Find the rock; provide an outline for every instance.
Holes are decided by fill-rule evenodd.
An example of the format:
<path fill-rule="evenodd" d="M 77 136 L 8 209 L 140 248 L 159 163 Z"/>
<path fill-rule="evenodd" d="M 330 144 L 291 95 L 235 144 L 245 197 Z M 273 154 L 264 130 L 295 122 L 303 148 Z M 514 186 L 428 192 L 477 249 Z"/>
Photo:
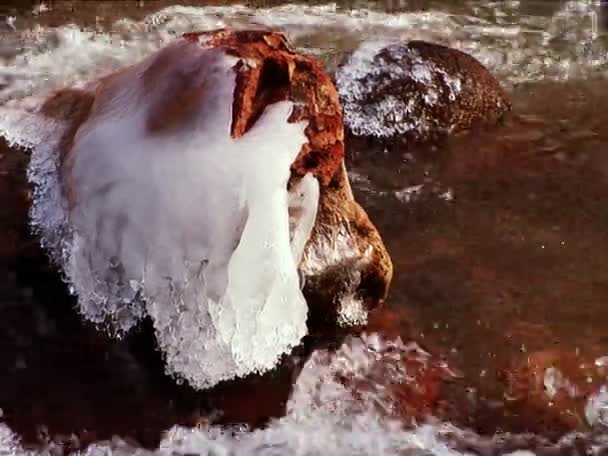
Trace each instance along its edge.
<path fill-rule="evenodd" d="M 297 108 L 290 118 L 290 123 L 306 119 L 309 123 L 305 132 L 309 140 L 303 147 L 292 167 L 293 177 L 300 177 L 309 172 L 313 173 L 326 187 L 336 173 L 344 157 L 342 113 L 337 93 L 329 77 L 315 60 L 296 54 L 289 46 L 285 38 L 279 33 L 253 31 L 219 31 L 211 33 L 193 33 L 185 35 L 184 39 L 226 49 L 230 53 L 243 59 L 237 66 L 237 85 L 233 109 L 232 136 L 238 138 L 248 131 L 258 118 L 266 106 L 280 100 L 288 99 L 297 104 Z"/>
<path fill-rule="evenodd" d="M 433 141 L 447 134 L 470 129 L 474 127 L 496 123 L 511 107 L 507 96 L 497 81 L 484 66 L 471 56 L 452 48 L 421 41 L 412 41 L 405 43 L 364 43 L 337 72 L 337 83 L 345 114 L 345 125 L 353 135 L 385 139 L 400 138 L 407 144 Z"/>
<path fill-rule="evenodd" d="M 392 264 L 379 233 L 370 220 L 366 213 L 354 199 L 347 176 L 345 167 L 341 165 L 332 183 L 327 188 L 322 188 L 317 221 L 313 229 L 310 240 L 305 249 L 300 267 L 305 281 L 304 292 L 311 310 L 310 324 L 314 327 L 332 325 L 340 318 L 342 300 L 351 298 L 361 302 L 365 313 L 381 304 L 388 293 L 388 288 L 392 278 Z"/>
<path fill-rule="evenodd" d="M 385 298 L 392 275 L 392 264 L 377 230 L 352 195 L 345 168 L 342 115 L 337 91 L 315 60 L 293 53 L 280 33 L 254 31 L 234 32 L 222 31 L 189 34 L 140 63 L 123 69 L 77 89 L 63 89 L 48 97 L 37 114 L 47 122 L 35 148 L 29 174 L 37 185 L 34 197 L 33 222 L 52 258 L 60 265 L 78 295 L 81 313 L 95 323 L 109 324 L 120 335 L 146 315 L 151 316 L 170 370 L 200 389 L 228 378 L 266 370 L 302 338 L 302 308 L 287 264 L 295 259 L 304 283 L 309 327 L 330 323 L 356 324 L 365 320 L 367 310 L 378 306 Z M 238 290 L 231 288 L 235 305 L 202 314 L 188 303 L 188 293 L 201 296 L 190 284 L 198 282 L 187 278 L 182 285 L 164 290 L 160 276 L 186 277 L 206 274 L 203 282 L 211 303 L 221 303 L 227 286 L 223 268 L 239 266 L 258 269 L 228 283 L 242 283 L 243 298 L 253 300 L 260 289 L 283 304 L 266 317 L 267 330 L 239 311 Z M 173 149 L 173 158 L 194 139 L 192 131 L 209 131 L 202 150 L 213 148 L 212 138 L 221 136 L 223 112 L 231 112 L 225 142 L 207 162 L 204 177 L 189 173 L 198 163 L 162 158 Z M 254 324 L 250 336 L 231 335 L 230 349 L 202 335 L 207 319 L 219 332 L 231 327 L 233 319 L 245 318 L 237 327 Z M 283 196 L 277 199 L 283 185 L 288 189 L 289 228 L 274 225 Z M 211 260 L 202 260 L 198 274 L 188 258 L 210 248 Z M 284 185 L 279 174 L 282 157 L 298 143 L 287 165 Z M 122 197 L 110 197 L 115 181 L 127 186 Z M 282 257 L 281 242 L 290 242 L 293 258 Z M 254 183 L 239 191 L 239 175 Z M 286 112 L 286 127 L 271 126 Z M 273 286 L 291 290 L 282 299 Z M 224 181 L 223 169 L 233 170 L 234 177 Z M 182 243 L 159 253 L 182 235 Z M 230 152 L 235 144 L 251 155 Z M 242 252 L 238 261 L 222 252 Z M 239 203 L 244 194 L 248 208 L 243 213 Z M 59 154 L 59 168 L 53 169 L 53 154 Z M 232 97 L 230 106 L 223 106 L 224 93 Z M 207 190 L 187 185 L 198 180 Z M 147 280 L 137 276 L 143 263 Z M 172 293 L 181 294 L 179 309 Z M 242 353 L 227 355 L 241 344 Z M 116 177 L 104 184 L 107 171 Z M 89 198 L 96 198 L 103 206 L 95 207 Z M 207 371 L 192 374 L 195 365 Z M 353 304 L 343 313 L 343 301 Z M 239 237 L 252 236 L 250 245 Z M 254 247 L 256 237 L 264 248 Z M 206 356 L 216 350 L 216 360 Z M 32 144 L 28 136 L 21 144 Z M 242 256 L 263 254 L 258 258 Z"/>

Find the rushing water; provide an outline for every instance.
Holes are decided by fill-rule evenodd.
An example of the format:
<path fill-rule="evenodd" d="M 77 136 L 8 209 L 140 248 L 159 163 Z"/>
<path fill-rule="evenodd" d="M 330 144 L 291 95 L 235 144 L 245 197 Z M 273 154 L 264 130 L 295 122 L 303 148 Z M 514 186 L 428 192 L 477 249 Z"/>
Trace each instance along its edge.
<path fill-rule="evenodd" d="M 355 141 L 349 145 L 349 168 L 355 192 L 381 231 L 394 260 L 396 272 L 388 307 L 408 312 L 408 323 L 397 327 L 403 341 L 414 340 L 449 363 L 460 377 L 441 393 L 450 406 L 443 416 L 407 424 L 386 411 L 396 407 L 388 385 L 413 382 L 407 369 L 394 366 L 394 354 L 414 351 L 426 364 L 427 354 L 413 345 L 372 334 L 348 339 L 336 352 L 317 349 L 304 365 L 285 405 L 264 408 L 250 396 L 274 397 L 288 382 L 281 373 L 265 377 L 240 403 L 230 405 L 237 418 L 251 410 L 272 420 L 242 419 L 258 429 L 220 426 L 211 414 L 192 429 L 192 415 L 242 397 L 229 388 L 201 404 L 190 404 L 192 396 L 142 368 L 123 343 L 108 349 L 102 336 L 80 323 L 54 274 L 29 257 L 29 238 L 6 236 L 7 247 L 0 247 L 3 281 L 0 285 L 0 420 L 0 454 L 39 454 L 92 443 L 84 452 L 91 455 L 144 453 L 141 444 L 155 447 L 158 429 L 168 430 L 157 451 L 163 454 L 530 454 L 603 454 L 608 448 L 606 425 L 605 358 L 608 353 L 606 300 L 608 296 L 608 211 L 608 133 L 605 129 L 608 61 L 604 6 L 594 1 L 491 2 L 387 1 L 380 2 L 299 3 L 259 2 L 255 5 L 171 6 L 171 2 L 76 2 L 74 12 L 66 2 L 56 2 L 54 8 L 10 9 L 0 30 L 0 102 L 8 106 L 57 87 L 77 84 L 139 59 L 188 31 L 232 27 L 270 26 L 284 31 L 299 51 L 319 57 L 331 73 L 363 42 L 418 38 L 450 45 L 474 55 L 501 79 L 513 99 L 515 115 L 496 128 L 450 139 L 441 149 L 407 151 Z M 6 208 L 0 215 L 3 233 L 23 229 L 14 201 L 22 197 L 13 190 L 20 177 L 9 174 L 16 159 L 0 150 L 0 187 Z M 349 386 L 334 380 L 340 376 L 355 379 Z M 38 441 L 47 442 L 31 450 L 23 445 Z M 534 391 L 519 398 L 522 389 Z"/>

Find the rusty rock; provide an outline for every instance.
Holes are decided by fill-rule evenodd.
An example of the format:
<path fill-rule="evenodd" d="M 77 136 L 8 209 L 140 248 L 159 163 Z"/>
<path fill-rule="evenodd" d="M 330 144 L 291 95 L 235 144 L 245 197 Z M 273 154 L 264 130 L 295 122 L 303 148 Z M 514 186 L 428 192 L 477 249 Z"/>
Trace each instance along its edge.
<path fill-rule="evenodd" d="M 354 302 L 362 305 L 361 314 L 377 306 L 385 299 L 392 276 L 392 264 L 379 233 L 365 212 L 354 199 L 344 164 L 344 134 L 341 105 L 335 86 L 316 60 L 294 53 L 282 34 L 263 31 L 220 31 L 186 34 L 185 39 L 227 49 L 229 53 L 241 58 L 244 63 L 238 67 L 236 92 L 234 97 L 232 135 L 237 138 L 243 135 L 254 123 L 267 105 L 287 98 L 297 104 L 290 121 L 308 120 L 309 124 L 305 131 L 309 141 L 302 149 L 292 166 L 291 185 L 307 173 L 312 173 L 321 183 L 321 191 L 318 214 L 311 238 L 306 246 L 300 267 L 305 279 L 304 293 L 310 306 L 309 322 L 313 327 L 322 322 L 359 323 L 358 315 L 348 316 L 348 310 L 340 308 L 342 302 Z"/>
<path fill-rule="evenodd" d="M 289 121 L 307 120 L 309 124 L 305 132 L 310 141 L 302 150 L 292 167 L 292 171 L 295 176 L 302 176 L 309 172 L 313 173 L 323 185 L 328 185 L 344 158 L 343 128 L 342 113 L 337 92 L 331 80 L 316 60 L 297 54 L 291 50 L 284 36 L 278 33 L 261 31 L 234 31 L 221 30 L 212 32 L 185 34 L 185 39 L 199 42 L 206 45 L 223 48 L 229 53 L 242 59 L 237 68 L 237 84 L 233 108 L 232 136 L 237 138 L 243 135 L 255 122 L 266 106 L 278 101 L 288 99 L 298 106 Z"/>

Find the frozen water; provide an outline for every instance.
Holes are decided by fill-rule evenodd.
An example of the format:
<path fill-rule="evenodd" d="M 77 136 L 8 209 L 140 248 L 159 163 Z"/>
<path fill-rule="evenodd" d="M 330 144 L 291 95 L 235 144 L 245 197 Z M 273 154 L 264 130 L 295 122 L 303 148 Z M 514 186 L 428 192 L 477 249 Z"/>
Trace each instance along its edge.
<path fill-rule="evenodd" d="M 69 216 L 77 234 L 68 273 L 75 285 L 84 314 L 95 321 L 109 313 L 122 319 L 123 302 L 133 302 L 140 287 L 170 371 L 185 378 L 199 389 L 233 377 L 274 367 L 280 355 L 289 351 L 305 333 L 306 305 L 300 291 L 296 266 L 290 246 L 286 188 L 290 167 L 306 139 L 303 124 L 287 124 L 292 105 L 286 101 L 271 106 L 245 136 L 236 142 L 230 138 L 232 96 L 235 86 L 233 60 L 187 43 L 176 52 L 180 59 L 175 71 L 193 71 L 206 87 L 212 87 L 186 128 L 164 137 L 150 137 L 145 131 L 145 116 L 157 101 L 148 96 L 134 102 L 132 80 L 118 81 L 106 104 L 80 130 L 74 144 L 70 176 L 79 199 Z M 125 281 L 140 283 L 139 287 L 125 286 Z M 136 321 L 137 314 L 128 318 L 129 323 Z M 113 274 L 113 268 L 122 268 L 121 273 Z M 116 100 L 124 100 L 125 106 L 117 105 Z M 100 272 L 108 275 L 97 278 Z"/>
<path fill-rule="evenodd" d="M 320 194 L 319 182 L 312 175 L 307 174 L 294 184 L 289 193 L 289 206 L 290 238 L 294 257 L 296 264 L 300 265 L 306 244 L 312 232 L 316 219 Z"/>
<path fill-rule="evenodd" d="M 366 325 L 368 318 L 368 313 L 362 300 L 352 294 L 348 294 L 340 299 L 340 304 L 339 302 L 337 321 L 339 325 L 345 327 L 361 325 Z"/>
<path fill-rule="evenodd" d="M 45 133 L 45 119 L 40 119 L 40 130 L 32 134 L 29 123 L 20 129 L 9 115 L 2 123 L 4 134 L 19 144 L 34 146 L 29 175 L 37 187 L 32 213 L 34 223 L 57 261 L 62 265 L 84 316 L 95 323 L 110 323 L 119 336 L 131 328 L 144 315 L 151 315 L 170 372 L 203 389 L 226 379 L 272 368 L 280 356 L 299 343 L 306 330 L 307 307 L 301 292 L 296 266 L 314 224 L 319 194 L 317 179 L 307 175 L 297 183 L 288 201 L 287 186 L 291 165 L 305 141 L 305 123 L 288 124 L 292 102 L 282 102 L 269 106 L 249 132 L 238 140 L 231 139 L 232 101 L 235 86 L 234 59 L 218 51 L 181 41 L 109 81 L 97 94 L 94 111 L 78 131 L 60 178 L 71 201 L 64 201 L 57 171 L 57 139 L 60 128 Z M 167 84 L 179 77 L 191 89 L 212 87 L 184 124 L 168 132 L 150 132 L 150 117 L 175 88 Z M 156 75 L 155 91 L 143 93 L 142 83 L 151 68 L 168 55 L 174 61 Z"/>

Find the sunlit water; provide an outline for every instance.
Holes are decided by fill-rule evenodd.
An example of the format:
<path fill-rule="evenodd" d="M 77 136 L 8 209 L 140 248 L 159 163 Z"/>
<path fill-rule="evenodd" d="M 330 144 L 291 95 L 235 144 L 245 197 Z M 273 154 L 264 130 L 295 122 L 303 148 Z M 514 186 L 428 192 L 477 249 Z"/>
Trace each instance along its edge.
<path fill-rule="evenodd" d="M 502 137 L 482 136 L 478 143 L 450 143 L 452 153 L 463 153 L 474 146 L 479 160 L 485 161 L 483 138 L 495 149 L 506 143 L 515 145 L 503 152 L 516 162 L 533 145 L 569 164 L 571 151 L 585 148 L 591 166 L 606 169 L 601 122 L 581 106 L 588 104 L 608 87 L 602 80 L 608 68 L 602 9 L 598 2 L 510 2 L 431 2 L 424 11 L 400 1 L 377 4 L 289 4 L 260 8 L 241 6 L 169 7 L 138 19 L 122 19 L 120 11 L 112 10 L 110 23 L 46 27 L 44 10 L 39 16 L 7 18 L 0 43 L 0 103 L 19 103 L 65 85 L 76 85 L 141 58 L 185 32 L 230 27 L 272 26 L 284 31 L 301 52 L 319 57 L 331 73 L 363 42 L 423 39 L 453 46 L 475 56 L 498 76 L 514 97 L 515 106 L 529 114 L 530 129 L 499 132 Z M 460 285 L 471 278 L 455 273 L 468 266 L 445 258 L 421 266 L 412 259 L 434 254 L 414 244 L 420 236 L 432 237 L 444 229 L 463 234 L 457 243 L 447 235 L 428 248 L 453 252 L 466 245 L 481 256 L 501 257 L 500 248 L 488 252 L 468 224 L 496 227 L 497 236 L 511 241 L 527 229 L 518 226 L 520 196 L 539 193 L 528 181 L 510 183 L 523 189 L 521 195 L 511 187 L 501 189 L 483 182 L 473 189 L 458 179 L 470 172 L 469 164 L 439 159 L 430 166 L 414 165 L 417 156 L 398 157 L 396 167 L 391 158 L 375 159 L 364 146 L 353 146 L 352 177 L 354 186 L 386 238 L 397 268 L 391 305 L 409 307 L 420 320 L 420 331 L 468 377 L 483 377 L 490 365 L 506 355 L 496 334 L 511 330 L 518 344 L 517 332 L 542 332 L 544 327 L 525 322 L 554 322 L 553 332 L 577 349 L 589 340 L 598 341 L 597 360 L 606 346 L 600 335 L 606 318 L 595 313 L 595 324 L 572 312 L 533 300 L 542 295 L 543 277 L 530 285 L 530 303 L 511 316 L 506 305 L 490 304 L 481 314 L 469 301 Z M 586 402 L 583 419 L 599 427 L 584 434 L 567 433 L 554 443 L 534 434 L 480 435 L 465 428 L 466 418 L 454 424 L 429 417 L 427 422 L 408 427 L 385 412 L 393 402 L 385 384 L 411 381 L 405 368 L 376 371 L 402 342 L 371 336 L 351 339 L 337 353 L 316 352 L 306 364 L 287 405 L 287 414 L 258 430 L 214 426 L 195 428 L 176 427 L 168 431 L 158 450 L 159 454 L 362 454 L 528 454 L 526 449 L 541 454 L 585 452 L 596 455 L 608 450 L 608 437 L 602 433 L 608 399 L 601 389 Z M 602 256 L 605 238 L 597 235 L 603 227 L 565 226 L 558 206 L 552 205 L 548 195 L 545 218 L 564 231 L 531 241 L 542 251 L 563 247 L 564 239 L 587 238 L 597 251 L 588 250 L 589 274 L 601 285 Z M 147 453 L 118 435 L 113 441 L 96 443 L 84 452 L 89 455 Z M 0 424 L 0 454 L 38 454 L 42 449 L 26 450 L 10 428 Z M 479 287 L 489 283 L 499 289 L 520 266 L 506 253 L 501 276 L 487 281 L 483 266 L 477 267 Z M 547 369 L 543 380 L 548 393 L 569 387 L 559 372 Z M 367 380 L 365 396 L 335 381 L 338 375 Z M 482 192 L 504 194 L 505 208 L 484 210 Z M 568 110 L 578 122 L 574 132 L 560 130 L 546 119 L 568 122 Z M 564 210 L 578 204 L 597 220 L 594 206 L 576 203 L 561 194 Z M 514 219 L 484 221 L 484 213 L 505 216 L 515 213 Z M 583 302 L 592 300 L 593 290 L 575 290 Z M 550 272 L 551 266 L 546 258 L 537 257 L 537 266 Z M 590 190 L 583 185 L 571 189 L 588 199 Z M 544 340 L 535 347 L 519 347 L 522 351 L 545 348 Z M 428 281 L 424 268 L 444 286 Z M 557 179 L 569 183 L 565 170 Z M 508 319 L 522 323 L 513 330 Z M 497 386 L 489 381 L 488 396 Z M 437 233 L 423 232 L 429 224 Z M 525 221 L 532 224 L 542 212 Z M 50 443 L 43 451 L 58 450 Z M 478 210 L 480 219 L 468 220 Z M 522 244 L 522 254 L 532 244 Z M 589 247 L 581 241 L 580 252 Z"/>

